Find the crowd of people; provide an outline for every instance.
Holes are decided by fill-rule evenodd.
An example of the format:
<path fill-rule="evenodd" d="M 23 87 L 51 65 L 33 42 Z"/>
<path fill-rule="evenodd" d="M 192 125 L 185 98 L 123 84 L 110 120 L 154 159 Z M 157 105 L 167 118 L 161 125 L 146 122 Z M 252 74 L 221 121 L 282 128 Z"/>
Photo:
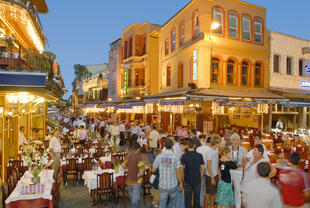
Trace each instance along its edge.
<path fill-rule="evenodd" d="M 299 153 L 292 152 L 290 156 L 290 166 L 278 171 L 270 162 L 264 146 L 259 135 L 254 136 L 254 147 L 248 152 L 241 144 L 242 138 L 229 127 L 223 136 L 212 133 L 205 135 L 194 129 L 189 130 L 185 127 L 179 126 L 173 134 L 166 134 L 160 130 L 158 126 L 135 121 L 131 123 L 122 122 L 118 123 L 107 119 L 97 119 L 85 117 L 70 117 L 63 115 L 54 115 L 54 119 L 61 121 L 61 130 L 63 135 L 68 133 L 69 129 L 73 129 L 72 137 L 83 143 L 88 139 L 90 134 L 98 132 L 103 139 L 107 133 L 113 141 L 120 137 L 120 145 L 128 148 L 128 156 L 122 165 L 128 170 L 127 185 L 132 207 L 140 207 L 142 176 L 149 166 L 152 173 L 150 180 L 152 187 L 153 207 L 160 207 L 196 208 L 205 207 L 247 207 L 251 208 L 274 207 L 308 207 L 310 199 L 310 176 L 298 166 L 301 157 Z M 58 160 L 59 147 L 57 142 L 59 137 L 56 132 L 50 141 L 50 147 L 54 152 L 54 158 Z"/>

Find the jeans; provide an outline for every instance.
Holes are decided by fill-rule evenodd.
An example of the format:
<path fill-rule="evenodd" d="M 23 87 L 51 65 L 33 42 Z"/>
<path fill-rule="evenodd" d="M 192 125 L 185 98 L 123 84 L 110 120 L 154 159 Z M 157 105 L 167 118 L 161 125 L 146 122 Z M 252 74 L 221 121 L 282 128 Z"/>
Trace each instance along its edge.
<path fill-rule="evenodd" d="M 175 187 L 170 189 L 163 189 L 159 187 L 159 208 L 166 208 L 167 206 L 168 196 L 169 198 L 169 208 L 176 208 L 176 197 L 178 190 L 178 186 Z"/>
<path fill-rule="evenodd" d="M 205 175 L 204 175 L 201 181 L 200 197 L 200 207 L 203 207 L 204 205 L 205 190 Z"/>
<path fill-rule="evenodd" d="M 201 185 L 200 183 L 193 185 L 186 182 L 184 183 L 185 201 L 185 207 L 188 208 L 200 208 L 200 189 Z M 194 203 L 192 203 L 192 199 L 194 199 Z"/>
<path fill-rule="evenodd" d="M 129 198 L 131 202 L 131 208 L 140 208 L 140 204 L 141 188 L 141 184 L 137 184 L 139 185 L 127 185 L 128 190 Z"/>
<path fill-rule="evenodd" d="M 155 148 L 150 148 L 150 150 L 148 154 L 149 156 L 150 162 L 153 163 L 155 159 L 156 156 L 155 156 L 154 152 Z"/>

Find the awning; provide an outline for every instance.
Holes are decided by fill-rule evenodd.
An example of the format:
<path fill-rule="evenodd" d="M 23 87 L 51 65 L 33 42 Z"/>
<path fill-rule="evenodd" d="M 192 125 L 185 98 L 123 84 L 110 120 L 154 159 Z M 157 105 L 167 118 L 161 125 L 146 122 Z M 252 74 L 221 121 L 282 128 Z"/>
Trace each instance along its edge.
<path fill-rule="evenodd" d="M 310 101 L 304 101 L 294 100 L 290 100 L 289 102 L 285 104 L 285 106 L 290 107 L 310 107 Z"/>
<path fill-rule="evenodd" d="M 128 102 L 127 104 L 123 104 L 117 105 L 117 108 L 120 109 L 131 109 L 132 107 Z"/>
<path fill-rule="evenodd" d="M 87 104 L 82 107 L 83 109 L 90 108 L 95 108 L 97 104 L 98 106 L 98 103 L 97 103 L 91 103 Z"/>
<path fill-rule="evenodd" d="M 143 100 L 148 99 L 154 98 L 158 98 L 173 97 L 184 96 L 190 91 L 184 90 L 180 91 L 167 92 L 161 93 L 150 96 L 149 96 Z"/>
<path fill-rule="evenodd" d="M 142 102 L 133 102 L 129 104 L 132 106 L 145 106 L 145 102 L 141 101 Z"/>
<path fill-rule="evenodd" d="M 257 103 L 252 102 L 238 101 L 228 101 L 230 102 L 226 102 L 220 103 L 220 106 L 231 107 L 257 107 Z"/>
<path fill-rule="evenodd" d="M 186 100 L 184 99 L 170 99 L 168 100 L 162 100 L 160 103 L 160 105 L 184 105 Z"/>
<path fill-rule="evenodd" d="M 100 104 L 96 107 L 99 108 L 103 108 L 110 107 L 114 107 L 117 105 L 114 103 L 103 103 L 101 104 Z"/>
<path fill-rule="evenodd" d="M 186 101 L 193 102 L 223 102 L 229 100 L 229 98 L 227 97 L 212 96 L 202 95 L 187 95 L 186 97 Z"/>
<path fill-rule="evenodd" d="M 0 86 L 20 86 L 25 87 L 23 86 L 30 87 L 45 87 L 46 85 L 46 79 L 47 73 L 44 71 L 36 71 L 16 70 L 0 70 Z"/>
<path fill-rule="evenodd" d="M 284 98 L 278 95 L 268 91 L 264 90 L 238 90 L 210 89 L 206 89 L 201 91 L 196 95 L 205 95 L 212 96 L 225 97 L 244 98 L 271 99 L 284 99 Z"/>
<path fill-rule="evenodd" d="M 157 104 L 159 101 L 159 99 L 157 98 L 145 98 L 144 101 L 146 104 Z"/>

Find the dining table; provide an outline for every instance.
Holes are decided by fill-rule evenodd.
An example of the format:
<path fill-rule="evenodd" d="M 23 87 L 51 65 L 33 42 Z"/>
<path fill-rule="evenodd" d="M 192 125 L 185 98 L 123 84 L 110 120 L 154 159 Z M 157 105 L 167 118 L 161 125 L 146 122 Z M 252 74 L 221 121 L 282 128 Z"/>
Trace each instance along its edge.
<path fill-rule="evenodd" d="M 25 173 L 20 179 L 12 193 L 8 197 L 5 202 L 7 208 L 24 208 L 28 207 L 35 208 L 40 208 L 44 207 L 53 208 L 55 200 L 54 192 L 53 189 L 55 181 L 54 180 L 54 170 L 43 170 L 39 175 L 39 181 L 36 185 L 31 183 L 33 177 L 31 172 L 27 171 Z"/>

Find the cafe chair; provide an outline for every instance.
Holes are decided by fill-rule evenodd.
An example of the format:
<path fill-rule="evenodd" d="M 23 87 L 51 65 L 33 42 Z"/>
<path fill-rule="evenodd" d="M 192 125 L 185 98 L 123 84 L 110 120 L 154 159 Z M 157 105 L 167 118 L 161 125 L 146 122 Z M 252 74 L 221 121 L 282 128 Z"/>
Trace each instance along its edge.
<path fill-rule="evenodd" d="M 151 169 L 150 167 L 149 169 L 148 169 L 144 172 L 143 179 L 143 184 L 142 182 L 143 189 L 143 193 L 144 201 L 147 197 L 151 197 L 151 191 L 152 187 L 150 183 L 150 178 L 152 174 Z"/>
<path fill-rule="evenodd" d="M 5 208 L 6 206 L 5 202 L 7 198 L 8 198 L 10 193 L 9 192 L 9 187 L 8 183 L 4 182 L 1 187 L 2 191 L 2 207 Z"/>
<path fill-rule="evenodd" d="M 23 167 L 23 161 L 21 160 L 10 160 L 9 163 L 9 168 L 8 175 L 10 175 L 16 167 L 17 168 L 19 169 L 20 178 L 22 176 L 24 172 Z"/>
<path fill-rule="evenodd" d="M 124 172 L 123 181 L 119 184 L 117 184 L 118 197 L 120 197 L 120 192 L 122 192 L 122 198 L 125 199 L 126 197 L 127 195 L 128 197 L 128 190 L 126 185 L 127 175 L 128 177 L 128 172 L 126 171 Z"/>
<path fill-rule="evenodd" d="M 106 173 L 98 174 L 97 177 L 97 182 L 96 197 L 97 201 L 101 201 L 101 196 L 108 197 L 108 199 L 114 201 L 113 184 L 113 173 L 109 173 L 105 172 Z M 113 206 L 113 203 L 112 204 Z"/>
<path fill-rule="evenodd" d="M 74 178 L 69 180 L 71 181 L 75 181 L 77 184 L 78 180 L 78 176 L 77 159 L 75 158 L 71 158 L 66 160 L 66 168 L 63 174 L 63 180 L 65 185 L 68 180 L 69 182 L 68 176 L 74 176 Z"/>

